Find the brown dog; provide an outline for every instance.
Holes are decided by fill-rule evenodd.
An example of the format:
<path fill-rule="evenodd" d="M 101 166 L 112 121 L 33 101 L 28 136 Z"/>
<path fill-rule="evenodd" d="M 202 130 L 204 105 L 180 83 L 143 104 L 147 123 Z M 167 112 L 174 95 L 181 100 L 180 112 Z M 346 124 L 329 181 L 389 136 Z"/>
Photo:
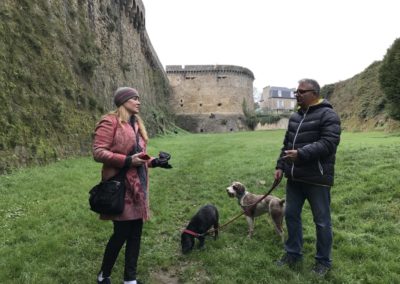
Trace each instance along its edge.
<path fill-rule="evenodd" d="M 254 206 L 259 199 L 263 197 L 263 195 L 259 195 L 253 194 L 247 191 L 245 186 L 239 182 L 233 182 L 231 186 L 226 189 L 229 197 L 237 197 L 239 204 L 245 212 L 246 219 L 249 227 L 248 232 L 248 237 L 252 237 L 254 230 L 254 219 L 260 215 L 269 213 L 272 219 L 276 231 L 283 241 L 284 236 L 283 227 L 284 208 L 284 204 L 285 200 L 271 195 L 267 196 L 255 206 Z"/>

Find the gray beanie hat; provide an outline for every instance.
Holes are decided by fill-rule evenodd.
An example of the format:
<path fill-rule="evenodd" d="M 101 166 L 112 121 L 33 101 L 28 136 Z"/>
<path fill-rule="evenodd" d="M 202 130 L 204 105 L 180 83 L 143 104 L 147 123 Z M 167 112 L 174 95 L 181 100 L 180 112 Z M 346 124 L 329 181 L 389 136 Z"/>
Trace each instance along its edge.
<path fill-rule="evenodd" d="M 114 94 L 114 102 L 117 107 L 119 107 L 125 103 L 128 100 L 135 97 L 139 97 L 138 91 L 136 89 L 128 87 L 121 87 L 117 89 Z"/>

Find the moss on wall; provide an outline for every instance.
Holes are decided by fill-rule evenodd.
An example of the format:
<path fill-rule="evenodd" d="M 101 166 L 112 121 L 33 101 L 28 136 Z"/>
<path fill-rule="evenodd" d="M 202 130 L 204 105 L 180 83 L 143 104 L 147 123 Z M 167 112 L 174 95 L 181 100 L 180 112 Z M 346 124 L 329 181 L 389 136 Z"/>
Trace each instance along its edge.
<path fill-rule="evenodd" d="M 357 131 L 380 130 L 392 131 L 398 129 L 400 124 L 390 119 L 387 113 L 385 97 L 381 89 L 378 78 L 381 62 L 378 61 L 373 63 L 362 72 L 347 80 L 333 84 L 324 86 L 321 92 L 334 106 L 341 118 L 343 128 L 348 130 Z"/>
<path fill-rule="evenodd" d="M 171 127 L 173 118 L 169 112 L 165 102 L 169 94 L 169 87 L 162 69 L 154 65 L 153 53 L 146 50 L 146 55 L 142 50 L 143 30 L 137 32 L 126 17 L 120 6 L 113 1 L 58 0 L 54 1 L 40 0 L 1 0 L 0 5 L 0 101 L 0 169 L 0 173 L 4 173 L 16 167 L 47 163 L 64 157 L 89 154 L 92 135 L 95 124 L 101 116 L 112 108 L 112 93 L 118 86 L 129 85 L 137 87 L 143 94 L 143 115 L 150 133 L 154 135 Z M 132 47 L 120 45 L 121 41 L 134 43 L 135 50 L 127 51 L 123 50 Z M 96 18 L 92 15 L 93 9 L 100 11 Z M 108 36 L 110 40 L 102 45 L 102 39 Z M 121 34 L 127 34 L 132 37 L 124 38 Z M 120 41 L 111 41 L 112 36 Z M 131 72 L 127 66 L 133 66 Z M 124 69 L 120 62 L 125 62 Z M 115 58 L 115 50 L 119 56 Z"/>

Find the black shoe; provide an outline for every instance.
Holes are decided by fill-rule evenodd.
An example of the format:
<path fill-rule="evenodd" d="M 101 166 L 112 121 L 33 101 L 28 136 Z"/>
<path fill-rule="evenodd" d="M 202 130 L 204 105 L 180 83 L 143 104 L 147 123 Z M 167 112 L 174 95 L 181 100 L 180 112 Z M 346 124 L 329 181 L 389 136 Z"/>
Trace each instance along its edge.
<path fill-rule="evenodd" d="M 287 254 L 285 254 L 281 259 L 276 262 L 276 265 L 279 266 L 285 266 L 283 265 L 293 266 L 299 262 L 300 262 L 301 258 L 293 255 Z"/>
<path fill-rule="evenodd" d="M 331 268 L 319 262 L 317 262 L 314 266 L 311 271 L 317 275 L 321 277 L 324 277 L 329 271 L 330 269 Z"/>

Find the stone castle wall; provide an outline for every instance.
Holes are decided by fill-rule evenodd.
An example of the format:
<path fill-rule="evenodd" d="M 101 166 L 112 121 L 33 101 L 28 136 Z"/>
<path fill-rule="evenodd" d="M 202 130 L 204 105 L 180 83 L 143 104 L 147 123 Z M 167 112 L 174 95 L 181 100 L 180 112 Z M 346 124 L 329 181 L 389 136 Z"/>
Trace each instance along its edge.
<path fill-rule="evenodd" d="M 1 23 L 0 74 L 0 85 L 2 100 L 0 111 L 5 119 L 0 119 L 0 174 L 15 168 L 38 164 L 43 164 L 73 156 L 90 154 L 93 131 L 97 122 L 103 114 L 115 108 L 113 101 L 113 93 L 119 86 L 133 86 L 141 93 L 141 115 L 151 136 L 176 128 L 168 104 L 170 91 L 168 79 L 147 34 L 145 10 L 142 0 L 76 0 L 28 1 L 0 0 Z"/>
<path fill-rule="evenodd" d="M 270 130 L 283 129 L 287 129 L 289 119 L 287 118 L 281 118 L 280 120 L 275 123 L 261 125 L 263 124 L 260 123 L 259 122 L 254 130 L 258 131 L 259 130 Z"/>
<path fill-rule="evenodd" d="M 88 10 L 89 24 L 95 35 L 96 44 L 102 51 L 102 59 L 99 68 L 97 68 L 94 74 L 96 82 L 102 82 L 100 86 L 94 85 L 95 91 L 98 95 L 103 95 L 108 103 L 107 107 L 113 108 L 112 97 L 110 95 L 116 87 L 128 84 L 136 88 L 140 93 L 144 95 L 145 105 L 149 105 L 153 106 L 157 104 L 157 98 L 155 94 L 159 93 L 152 82 L 151 78 L 156 77 L 151 73 L 156 73 L 167 83 L 168 82 L 163 65 L 161 63 L 152 45 L 146 30 L 145 23 L 145 8 L 142 0 L 113 0 L 109 1 L 101 0 L 100 1 L 88 0 Z"/>
<path fill-rule="evenodd" d="M 249 110 L 254 110 L 253 87 L 254 75 L 249 69 L 237 66 L 227 65 L 191 65 L 185 66 L 171 65 L 166 67 L 166 71 L 172 91 L 170 102 L 172 110 L 176 115 L 179 126 L 191 132 L 220 132 L 244 130 L 248 128 L 244 124 L 243 101 Z"/>

